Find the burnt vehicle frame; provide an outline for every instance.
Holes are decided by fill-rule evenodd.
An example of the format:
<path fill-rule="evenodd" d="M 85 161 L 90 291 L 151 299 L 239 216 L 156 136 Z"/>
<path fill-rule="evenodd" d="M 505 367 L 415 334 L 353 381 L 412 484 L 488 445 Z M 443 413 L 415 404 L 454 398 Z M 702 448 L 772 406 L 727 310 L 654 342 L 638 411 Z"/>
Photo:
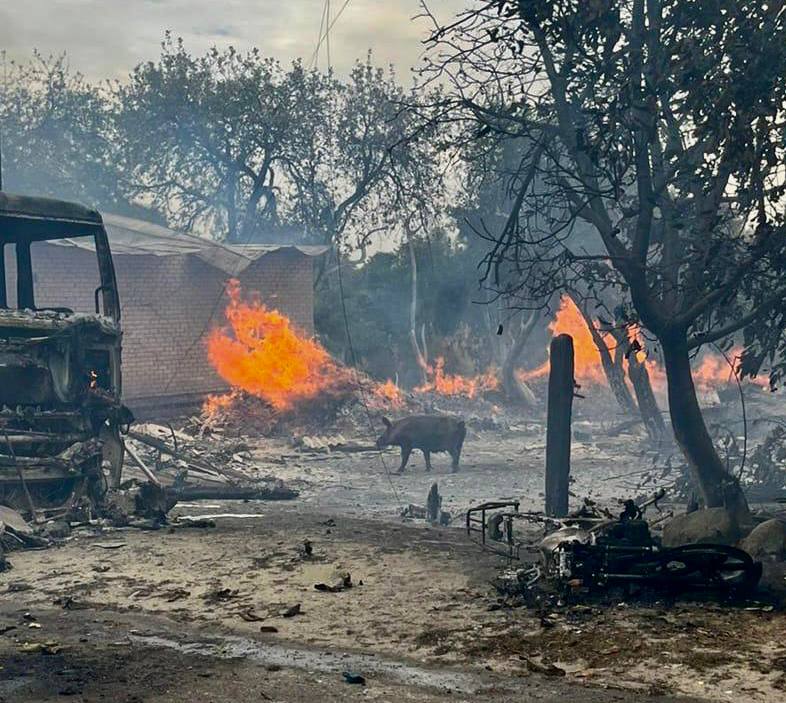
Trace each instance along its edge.
<path fill-rule="evenodd" d="M 0 502 L 30 514 L 34 518 L 67 513 L 86 500 L 99 504 L 107 487 L 103 469 L 105 459 L 109 464 L 112 484 L 119 484 L 123 450 L 120 433 L 133 419 L 122 403 L 120 301 L 108 238 L 100 213 L 78 204 L 49 199 L 0 193 Z M 69 244 L 76 240 L 95 252 L 99 282 L 93 293 L 93 312 L 78 312 L 63 306 L 37 305 L 34 249 L 38 243 Z"/>
<path fill-rule="evenodd" d="M 515 501 L 487 502 L 469 509 L 466 516 L 466 529 L 470 536 L 478 534 L 483 548 L 511 560 L 521 560 L 522 549 L 528 546 L 517 540 L 515 526 L 518 521 L 543 524 L 548 532 L 538 545 L 541 565 L 532 565 L 517 572 L 517 580 L 524 588 L 532 588 L 544 574 L 566 595 L 578 589 L 593 593 L 615 586 L 648 588 L 673 591 L 713 590 L 742 596 L 755 588 L 762 574 L 762 566 L 742 550 L 722 544 L 690 544 L 664 549 L 651 534 L 649 523 L 643 518 L 646 509 L 664 497 L 663 491 L 654 496 L 638 505 L 632 500 L 625 501 L 622 513 L 616 517 L 590 509 L 565 518 L 555 518 L 532 512 L 519 512 L 519 503 Z"/>

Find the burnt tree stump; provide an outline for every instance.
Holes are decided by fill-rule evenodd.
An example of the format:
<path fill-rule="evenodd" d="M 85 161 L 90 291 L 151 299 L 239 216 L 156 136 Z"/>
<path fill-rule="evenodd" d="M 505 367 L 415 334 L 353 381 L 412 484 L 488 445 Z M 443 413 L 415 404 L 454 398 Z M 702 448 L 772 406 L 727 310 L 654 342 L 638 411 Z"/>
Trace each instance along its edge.
<path fill-rule="evenodd" d="M 555 517 L 565 517 L 568 511 L 570 464 L 572 404 L 574 395 L 574 353 L 572 336 L 562 334 L 553 339 L 550 346 L 550 370 L 548 388 L 545 496 L 545 511 L 547 515 Z"/>

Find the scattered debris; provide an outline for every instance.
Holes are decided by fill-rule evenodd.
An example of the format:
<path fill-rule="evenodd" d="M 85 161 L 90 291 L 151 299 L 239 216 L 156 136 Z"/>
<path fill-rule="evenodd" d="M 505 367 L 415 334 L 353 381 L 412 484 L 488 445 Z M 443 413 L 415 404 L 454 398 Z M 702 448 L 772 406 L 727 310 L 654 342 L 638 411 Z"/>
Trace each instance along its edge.
<path fill-rule="evenodd" d="M 281 616 L 285 618 L 291 618 L 302 614 L 301 605 L 300 603 L 294 605 L 289 607 L 281 612 Z"/>
<path fill-rule="evenodd" d="M 341 575 L 337 581 L 331 585 L 324 583 L 317 583 L 314 587 L 316 591 L 335 593 L 350 589 L 353 587 L 351 576 L 348 572 Z"/>
<path fill-rule="evenodd" d="M 203 594 L 202 599 L 208 603 L 214 603 L 223 602 L 237 598 L 240 590 L 227 588 L 217 588 Z"/>
<path fill-rule="evenodd" d="M 439 493 L 437 482 L 432 485 L 426 500 L 426 507 L 409 504 L 401 513 L 401 517 L 407 519 L 423 519 L 428 521 L 433 525 L 448 526 L 453 518 L 450 513 L 441 510 L 442 498 Z"/>
<path fill-rule="evenodd" d="M 58 654 L 61 650 L 60 644 L 55 641 L 47 641 L 45 642 L 24 642 L 19 648 L 20 652 L 28 654 L 34 654 L 53 655 Z"/>
<path fill-rule="evenodd" d="M 251 486 L 217 485 L 199 485 L 171 487 L 166 489 L 167 495 L 176 501 L 219 500 L 290 500 L 298 497 L 298 492 L 288 487 L 280 481 L 274 481 Z"/>
<path fill-rule="evenodd" d="M 176 502 L 172 495 L 158 484 L 148 483 L 140 483 L 133 480 L 125 483 L 120 489 L 108 491 L 104 501 L 103 512 L 116 526 L 124 526 L 133 525 L 136 519 L 151 520 L 156 523 L 165 524 L 167 514 L 174 506 Z"/>
<path fill-rule="evenodd" d="M 551 663 L 545 663 L 539 662 L 533 658 L 525 655 L 519 655 L 519 658 L 525 662 L 531 671 L 548 676 L 565 676 L 567 671 Z"/>
<path fill-rule="evenodd" d="M 264 620 L 264 618 L 258 615 L 250 608 L 246 609 L 238 612 L 238 616 L 243 620 L 247 622 L 260 622 Z"/>
<path fill-rule="evenodd" d="M 173 524 L 179 527 L 194 528 L 202 529 L 215 528 L 216 524 L 214 520 L 202 518 L 194 516 L 178 516 Z"/>
<path fill-rule="evenodd" d="M 427 515 L 427 511 L 426 508 L 412 504 L 408 504 L 410 505 L 401 512 L 401 517 L 405 518 L 414 519 L 426 519 Z"/>
<path fill-rule="evenodd" d="M 365 685 L 366 679 L 362 675 L 346 671 L 342 674 L 346 683 L 350 684 L 359 685 Z"/>

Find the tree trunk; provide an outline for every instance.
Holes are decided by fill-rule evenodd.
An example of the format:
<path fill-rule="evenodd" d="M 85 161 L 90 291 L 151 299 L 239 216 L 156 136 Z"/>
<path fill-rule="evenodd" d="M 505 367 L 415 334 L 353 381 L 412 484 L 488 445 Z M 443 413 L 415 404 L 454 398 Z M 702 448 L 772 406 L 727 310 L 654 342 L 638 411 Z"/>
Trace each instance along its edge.
<path fill-rule="evenodd" d="M 660 336 L 667 374 L 669 410 L 675 438 L 686 459 L 707 507 L 726 507 L 739 517 L 745 518 L 750 515 L 747 502 L 737 479 L 727 471 L 717 452 L 704 422 L 692 376 L 689 353 L 686 336 L 681 334 L 672 337 Z"/>
<path fill-rule="evenodd" d="M 654 394 L 646 365 L 638 360 L 635 351 L 631 350 L 627 356 L 628 366 L 628 376 L 633 387 L 639 412 L 649 437 L 653 442 L 660 443 L 664 438 L 666 431 L 665 424 Z M 611 333 L 616 342 L 615 356 L 620 362 L 625 356 L 625 350 L 630 347 L 626 329 L 614 328 Z"/>
<path fill-rule="evenodd" d="M 414 246 L 411 237 L 408 237 L 408 244 L 411 266 L 411 294 L 410 317 L 410 326 L 409 337 L 413 352 L 420 371 L 421 379 L 421 384 L 424 385 L 428 382 L 428 363 L 418 343 L 416 326 L 417 318 L 417 277 L 418 273 L 416 256 Z"/>
<path fill-rule="evenodd" d="M 664 439 L 666 431 L 665 424 L 654 394 L 646 365 L 638 360 L 635 350 L 628 355 L 628 375 L 635 392 L 641 416 L 650 439 L 659 443 Z"/>
<path fill-rule="evenodd" d="M 501 381 L 505 395 L 509 401 L 532 409 L 537 403 L 537 399 L 528 385 L 516 377 L 515 372 L 518 362 L 525 346 L 535 327 L 540 316 L 538 311 L 532 311 L 529 318 L 525 321 L 522 320 L 520 326 L 506 355 L 501 370 Z"/>

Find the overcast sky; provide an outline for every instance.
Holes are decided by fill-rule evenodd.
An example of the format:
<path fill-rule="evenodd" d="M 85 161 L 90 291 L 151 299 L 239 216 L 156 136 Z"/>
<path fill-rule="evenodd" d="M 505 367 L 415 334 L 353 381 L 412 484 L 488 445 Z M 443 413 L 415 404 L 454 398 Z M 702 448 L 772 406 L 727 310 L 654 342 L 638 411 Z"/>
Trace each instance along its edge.
<path fill-rule="evenodd" d="M 263 53 L 288 62 L 297 57 L 311 58 L 316 46 L 325 0 L 0 0 L 0 48 L 13 58 L 26 58 L 35 48 L 45 54 L 67 52 L 71 65 L 91 79 L 122 78 L 138 62 L 157 58 L 164 33 L 168 28 L 176 36 L 182 36 L 191 52 L 200 53 L 212 46 L 246 49 L 256 45 Z M 377 64 L 394 63 L 403 80 L 409 68 L 417 63 L 422 50 L 421 42 L 429 26 L 424 20 L 411 20 L 419 11 L 419 0 L 349 0 L 330 34 L 331 58 L 336 71 L 345 72 L 356 58 L 362 58 L 371 48 Z M 465 0 L 428 0 L 430 9 L 440 16 L 448 17 L 466 4 Z M 346 0 L 331 0 L 331 12 L 334 18 Z M 319 56 L 319 66 L 324 67 L 327 62 L 324 46 Z"/>

